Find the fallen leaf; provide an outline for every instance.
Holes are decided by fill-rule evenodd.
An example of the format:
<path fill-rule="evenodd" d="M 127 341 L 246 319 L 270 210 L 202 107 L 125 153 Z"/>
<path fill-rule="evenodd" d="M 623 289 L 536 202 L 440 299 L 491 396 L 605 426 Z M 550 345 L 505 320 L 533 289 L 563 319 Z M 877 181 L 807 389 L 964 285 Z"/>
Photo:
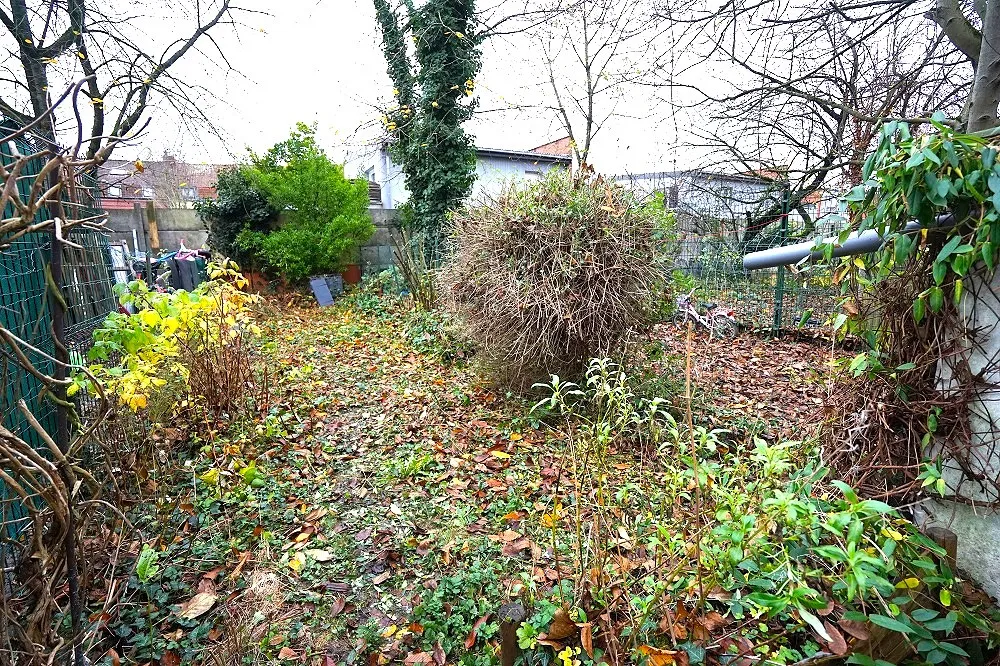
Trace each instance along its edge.
<path fill-rule="evenodd" d="M 334 555 L 328 551 L 320 549 L 306 549 L 305 554 L 318 562 L 327 562 L 334 559 Z"/>
<path fill-rule="evenodd" d="M 436 642 L 434 646 L 432 653 L 432 657 L 434 662 L 439 666 L 444 666 L 446 659 L 446 655 L 442 646 L 440 642 Z"/>
<path fill-rule="evenodd" d="M 848 648 L 846 641 L 842 633 L 832 624 L 828 621 L 824 621 L 823 624 L 831 638 L 828 642 L 828 646 L 833 654 L 840 656 L 847 654 Z"/>
<path fill-rule="evenodd" d="M 391 575 L 391 571 L 388 570 L 380 574 L 372 579 L 372 585 L 378 585 L 388 580 Z"/>
<path fill-rule="evenodd" d="M 300 572 L 306 564 L 306 558 L 303 552 L 299 551 L 289 558 L 288 565 L 289 568 L 296 572 Z"/>
<path fill-rule="evenodd" d="M 107 656 L 110 656 L 112 662 L 112 666 L 120 666 L 120 658 L 117 652 L 112 648 L 107 651 Z"/>
<path fill-rule="evenodd" d="M 334 617 L 338 615 L 343 611 L 346 606 L 346 597 L 337 597 L 332 604 L 329 611 L 329 617 Z"/>
<path fill-rule="evenodd" d="M 193 619 L 199 617 L 209 611 L 215 603 L 217 599 L 217 595 L 206 592 L 202 592 L 195 595 L 189 600 L 180 606 L 178 616 L 184 619 Z"/>
<path fill-rule="evenodd" d="M 864 641 L 869 639 L 870 635 L 864 623 L 852 620 L 844 619 L 843 618 L 838 621 L 839 626 L 848 634 L 859 640 Z"/>
<path fill-rule="evenodd" d="M 171 651 L 165 651 L 160 660 L 160 666 L 180 666 L 181 662 L 180 658 L 175 652 Z"/>
<path fill-rule="evenodd" d="M 577 630 L 577 626 L 570 618 L 568 613 L 565 609 L 561 608 L 556 611 L 547 633 L 547 639 L 561 641 L 575 634 Z"/>
<path fill-rule="evenodd" d="M 594 657 L 593 642 L 593 633 L 592 624 L 588 622 L 580 625 L 580 635 L 581 645 L 591 659 Z"/>
<path fill-rule="evenodd" d="M 681 664 L 680 654 L 687 655 L 681 651 L 677 651 L 661 649 L 646 645 L 638 647 L 638 651 L 648 657 L 647 662 L 647 666 L 670 666 L 674 664 Z"/>
<path fill-rule="evenodd" d="M 468 650 L 472 648 L 476 641 L 478 631 L 483 624 L 489 619 L 490 615 L 488 614 L 481 617 L 475 621 L 465 641 L 465 648 Z"/>
<path fill-rule="evenodd" d="M 292 649 L 286 646 L 280 649 L 278 653 L 278 658 L 284 660 L 289 660 L 298 659 L 297 653 Z"/>
<path fill-rule="evenodd" d="M 426 652 L 418 652 L 416 653 L 412 653 L 404 659 L 404 664 L 428 664 L 432 662 L 433 658 L 431 654 Z"/>

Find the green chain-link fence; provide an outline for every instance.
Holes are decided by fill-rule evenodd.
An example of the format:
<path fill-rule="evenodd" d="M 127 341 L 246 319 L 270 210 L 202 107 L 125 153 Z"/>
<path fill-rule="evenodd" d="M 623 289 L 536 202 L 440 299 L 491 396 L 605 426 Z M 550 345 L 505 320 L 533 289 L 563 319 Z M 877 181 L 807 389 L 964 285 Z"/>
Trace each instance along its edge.
<path fill-rule="evenodd" d="M 34 233 L 22 237 L 0 252 L 0 325 L 39 351 L 24 348 L 29 359 L 41 373 L 52 373 L 52 363 L 45 357 L 54 353 L 46 291 L 46 268 L 49 260 L 50 238 L 48 234 Z M 69 308 L 66 321 L 66 339 L 73 362 L 82 361 L 89 347 L 92 330 L 117 306 L 112 287 L 110 254 L 106 235 L 92 230 L 74 229 L 67 238 L 81 248 L 64 247 L 63 276 L 64 294 Z M 44 397 L 41 383 L 20 365 L 9 348 L 0 344 L 0 422 L 9 430 L 43 453 L 46 448 L 17 405 L 22 399 L 32 414 L 50 434 L 54 431 L 55 404 Z M 0 481 L 0 567 L 3 571 L 4 593 L 10 593 L 10 572 L 23 553 L 28 522 L 24 504 Z M 76 208 L 75 215 L 88 216 L 100 213 L 96 182 L 92 177 L 82 175 L 66 203 Z M 29 138 L 0 144 L 0 159 L 8 166 L 20 155 L 33 155 L 38 149 Z M 31 161 L 21 172 L 16 184 L 22 197 L 26 198 L 44 162 L 39 158 Z M 0 125 L 0 136 L 8 133 L 11 124 L 4 120 Z M 5 218 L 15 215 L 11 205 L 2 211 Z M 39 220 L 48 219 L 47 210 L 38 215 Z"/>
<path fill-rule="evenodd" d="M 737 245 L 723 235 L 682 235 L 679 240 L 675 268 L 678 289 L 694 289 L 699 303 L 715 303 L 733 308 L 740 324 L 748 329 L 778 331 L 822 327 L 836 310 L 836 293 L 829 268 L 816 266 L 801 271 L 788 268 L 748 271 L 742 267 L 742 254 Z"/>

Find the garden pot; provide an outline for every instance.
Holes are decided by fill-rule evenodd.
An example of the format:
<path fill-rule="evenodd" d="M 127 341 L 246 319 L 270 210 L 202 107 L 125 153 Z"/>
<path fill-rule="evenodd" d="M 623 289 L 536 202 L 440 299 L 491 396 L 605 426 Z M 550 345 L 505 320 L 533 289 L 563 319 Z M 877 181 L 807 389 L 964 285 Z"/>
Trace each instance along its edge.
<path fill-rule="evenodd" d="M 344 283 L 349 284 L 357 284 L 361 282 L 362 277 L 361 272 L 361 268 L 359 264 L 349 264 L 341 273 Z"/>

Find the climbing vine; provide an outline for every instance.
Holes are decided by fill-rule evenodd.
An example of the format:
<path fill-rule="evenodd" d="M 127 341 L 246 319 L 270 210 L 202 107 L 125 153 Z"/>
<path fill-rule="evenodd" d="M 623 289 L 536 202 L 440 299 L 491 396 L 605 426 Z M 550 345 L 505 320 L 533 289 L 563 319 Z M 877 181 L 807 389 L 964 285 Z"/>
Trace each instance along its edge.
<path fill-rule="evenodd" d="M 437 238 L 449 212 L 468 195 L 474 181 L 475 153 L 471 137 L 461 127 L 471 116 L 474 108 L 474 81 L 480 67 L 480 41 L 474 34 L 474 0 L 427 0 L 419 8 L 410 0 L 404 0 L 400 11 L 391 8 L 387 0 L 374 0 L 388 72 L 394 86 L 395 104 L 384 113 L 383 122 L 390 138 L 390 153 L 403 170 L 413 209 L 413 225 Z"/>
<path fill-rule="evenodd" d="M 987 134 L 962 134 L 946 124 L 942 114 L 935 114 L 928 132 L 917 132 L 905 123 L 891 122 L 884 125 L 877 148 L 863 166 L 864 182 L 844 196 L 849 222 L 839 241 L 852 232 L 876 232 L 887 240 L 879 250 L 841 262 L 833 276 L 843 289 L 843 313 L 836 318 L 835 328 L 852 332 L 867 343 L 847 367 L 854 380 L 839 389 L 831 402 L 833 415 L 828 441 L 834 463 L 845 479 L 875 495 L 912 499 L 927 493 L 959 500 L 1000 498 L 1000 484 L 985 477 L 980 458 L 998 447 L 993 425 L 980 407 L 987 389 L 981 379 L 1000 368 L 1000 360 L 988 344 L 989 329 L 982 317 L 989 308 L 1000 314 L 1000 303 L 989 288 L 1000 254 L 1000 167 L 995 146 Z M 835 247 L 830 243 L 823 248 L 830 259 Z M 967 483 L 978 486 L 971 494 Z"/>

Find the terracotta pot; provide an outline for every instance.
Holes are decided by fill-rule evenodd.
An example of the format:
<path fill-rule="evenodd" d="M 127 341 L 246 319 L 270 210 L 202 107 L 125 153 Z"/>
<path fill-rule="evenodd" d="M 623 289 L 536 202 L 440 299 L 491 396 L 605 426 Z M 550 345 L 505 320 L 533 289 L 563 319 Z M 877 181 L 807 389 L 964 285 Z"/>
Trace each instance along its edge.
<path fill-rule="evenodd" d="M 346 284 L 357 284 L 361 282 L 362 277 L 361 272 L 361 268 L 359 264 L 349 264 L 341 273 L 343 279 Z"/>

